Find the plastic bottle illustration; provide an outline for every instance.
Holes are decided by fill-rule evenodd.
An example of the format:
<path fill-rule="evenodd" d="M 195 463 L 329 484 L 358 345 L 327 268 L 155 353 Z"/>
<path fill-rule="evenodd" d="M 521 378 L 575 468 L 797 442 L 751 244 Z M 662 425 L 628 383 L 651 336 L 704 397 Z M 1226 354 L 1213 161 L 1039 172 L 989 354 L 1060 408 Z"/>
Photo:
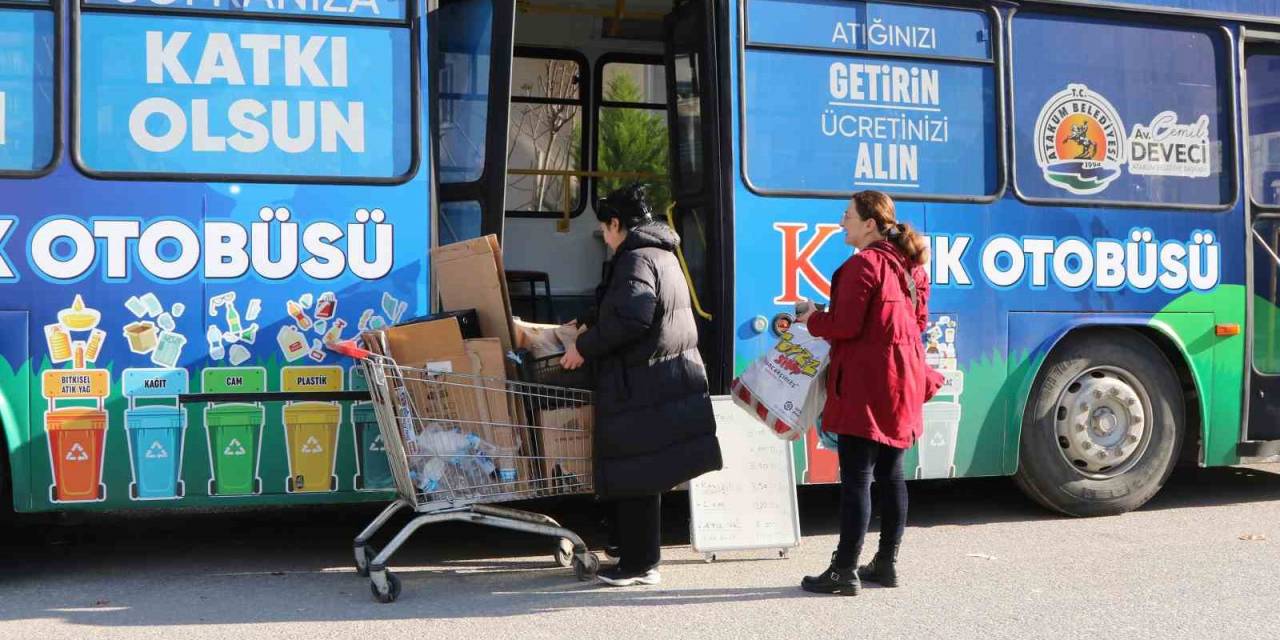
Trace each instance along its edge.
<path fill-rule="evenodd" d="M 210 359 L 219 360 L 225 358 L 225 350 L 223 344 L 222 333 L 216 325 L 209 325 L 206 336 L 209 346 Z"/>

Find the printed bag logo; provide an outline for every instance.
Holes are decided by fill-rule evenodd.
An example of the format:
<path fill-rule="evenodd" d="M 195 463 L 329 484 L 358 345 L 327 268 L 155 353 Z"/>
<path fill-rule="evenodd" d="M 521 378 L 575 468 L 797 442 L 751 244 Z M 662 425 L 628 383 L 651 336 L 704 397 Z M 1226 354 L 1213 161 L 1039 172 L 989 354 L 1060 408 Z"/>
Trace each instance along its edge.
<path fill-rule="evenodd" d="M 1120 175 L 1126 156 L 1125 128 L 1115 108 L 1107 99 L 1082 84 L 1070 84 L 1067 88 L 1051 97 L 1041 109 L 1036 126 L 1036 158 L 1046 180 L 1053 185 L 1079 195 L 1098 194 Z"/>

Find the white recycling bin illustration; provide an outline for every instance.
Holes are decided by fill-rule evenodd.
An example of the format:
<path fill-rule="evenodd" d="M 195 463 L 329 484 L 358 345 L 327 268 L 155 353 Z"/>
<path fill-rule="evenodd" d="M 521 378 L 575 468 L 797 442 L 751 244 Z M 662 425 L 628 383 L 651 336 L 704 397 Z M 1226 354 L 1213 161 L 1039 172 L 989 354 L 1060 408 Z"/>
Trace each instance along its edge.
<path fill-rule="evenodd" d="M 931 401 L 925 404 L 923 410 L 923 433 L 917 447 L 918 464 L 914 475 L 915 479 L 932 479 L 951 478 L 956 476 L 955 458 L 962 410 L 960 399 L 963 389 L 963 372 L 959 370 L 956 349 L 957 323 L 953 315 L 941 315 L 925 329 L 925 354 L 927 363 L 945 377 L 946 382 Z"/>

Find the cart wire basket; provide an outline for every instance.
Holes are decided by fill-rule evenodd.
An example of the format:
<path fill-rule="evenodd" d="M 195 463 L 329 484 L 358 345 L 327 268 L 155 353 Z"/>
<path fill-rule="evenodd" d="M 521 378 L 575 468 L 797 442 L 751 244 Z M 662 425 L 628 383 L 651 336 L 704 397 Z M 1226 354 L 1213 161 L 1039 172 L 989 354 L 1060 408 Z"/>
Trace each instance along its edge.
<path fill-rule="evenodd" d="M 392 357 L 380 355 L 349 341 L 329 345 L 333 350 L 359 360 L 364 367 L 374 410 L 398 497 L 354 539 L 357 573 L 370 578 L 373 597 L 382 602 L 396 601 L 401 589 L 400 580 L 387 569 L 388 560 L 415 532 L 425 525 L 448 521 L 462 521 L 558 538 L 554 559 L 560 566 L 573 568 L 579 580 L 593 579 L 600 563 L 578 535 L 544 515 L 498 505 L 504 502 L 593 492 L 592 399 L 591 391 L 400 365 Z M 397 512 L 411 507 L 415 514 L 382 550 L 376 550 L 369 541 Z"/>

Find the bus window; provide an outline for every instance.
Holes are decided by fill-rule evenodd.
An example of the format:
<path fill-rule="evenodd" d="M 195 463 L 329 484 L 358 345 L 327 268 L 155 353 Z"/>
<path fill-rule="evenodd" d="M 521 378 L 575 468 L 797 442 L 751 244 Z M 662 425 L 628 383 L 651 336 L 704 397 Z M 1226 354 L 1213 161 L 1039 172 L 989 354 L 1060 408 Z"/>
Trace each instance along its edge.
<path fill-rule="evenodd" d="M 401 182 L 411 177 L 416 155 L 415 119 L 416 63 L 404 6 L 395 2 L 400 15 L 384 23 L 297 22 L 254 18 L 251 11 L 207 16 L 161 15 L 127 3 L 99 0 L 93 4 L 128 6 L 129 11 L 84 10 L 79 16 L 74 109 L 75 155 L 82 170 L 97 177 L 155 177 L 345 182 Z M 139 51 L 139 55 L 120 55 L 121 51 Z"/>
<path fill-rule="evenodd" d="M 516 215 L 538 214 L 542 217 L 557 217 L 565 212 L 575 215 L 583 210 L 585 183 L 580 177 L 563 173 L 581 171 L 585 158 L 584 105 L 585 59 L 573 52 L 519 48 L 513 61 L 511 85 L 511 106 L 509 118 L 508 153 L 507 212 Z"/>
<path fill-rule="evenodd" d="M 1231 115 L 1228 97 L 1230 81 L 1225 69 L 1230 56 L 1226 40 L 1218 31 L 1114 22 L 1063 15 L 1033 15 L 1020 12 L 1012 19 L 1013 83 L 1016 92 L 1014 150 L 1018 193 L 1031 200 L 1073 200 L 1214 209 L 1233 201 Z M 1042 46 L 1047 42 L 1090 42 L 1065 56 L 1059 48 Z"/>
<path fill-rule="evenodd" d="M 696 38 L 702 34 L 682 34 L 681 32 L 698 25 L 693 22 L 679 22 L 674 42 L 673 67 L 674 75 L 672 83 L 675 106 L 674 156 L 676 164 L 676 183 L 681 192 L 696 192 L 700 190 L 703 180 L 703 168 L 701 94 L 699 86 L 699 50 L 686 50 L 679 45 L 687 38 Z"/>
<path fill-rule="evenodd" d="M 667 125 L 666 86 L 665 70 L 660 57 L 615 56 L 603 57 L 598 72 L 596 129 L 595 170 L 601 172 L 634 174 L 626 177 L 600 177 L 594 181 L 594 198 L 598 199 L 630 182 L 642 181 L 650 185 L 649 195 L 655 212 L 661 216 L 671 201 L 668 179 L 669 138 Z"/>
<path fill-rule="evenodd" d="M 29 7 L 0 7 L 0 91 L 0 174 L 18 175 L 36 173 L 53 163 L 55 146 L 54 127 L 55 64 L 53 51 L 57 50 L 54 26 L 54 15 L 49 6 L 33 5 Z"/>
<path fill-rule="evenodd" d="M 845 196 L 858 189 L 878 189 L 906 199 L 990 199 L 1000 191 L 998 109 L 993 34 L 989 14 L 978 10 L 885 3 L 840 3 L 817 0 L 751 0 L 746 6 L 747 38 L 745 43 L 743 160 L 747 185 L 762 195 Z"/>
<path fill-rule="evenodd" d="M 1249 131 L 1248 150 L 1250 162 L 1250 191 L 1255 203 L 1261 206 L 1280 206 L 1280 52 L 1254 54 L 1247 56 L 1246 71 L 1248 79 L 1248 121 Z"/>
<path fill-rule="evenodd" d="M 450 234 L 450 228 L 461 233 L 502 235 L 506 171 L 506 128 L 498 124 L 508 120 L 514 5 L 503 0 L 441 0 L 430 16 L 439 35 L 429 59 L 438 89 L 436 131 L 439 178 L 440 229 L 442 234 Z"/>
<path fill-rule="evenodd" d="M 489 98 L 490 53 L 493 25 L 493 5 L 484 1 L 442 3 L 436 11 L 436 18 L 445 28 L 439 29 L 438 84 L 440 93 L 439 104 L 439 179 L 442 184 L 467 183 L 480 179 L 484 169 Z"/>

